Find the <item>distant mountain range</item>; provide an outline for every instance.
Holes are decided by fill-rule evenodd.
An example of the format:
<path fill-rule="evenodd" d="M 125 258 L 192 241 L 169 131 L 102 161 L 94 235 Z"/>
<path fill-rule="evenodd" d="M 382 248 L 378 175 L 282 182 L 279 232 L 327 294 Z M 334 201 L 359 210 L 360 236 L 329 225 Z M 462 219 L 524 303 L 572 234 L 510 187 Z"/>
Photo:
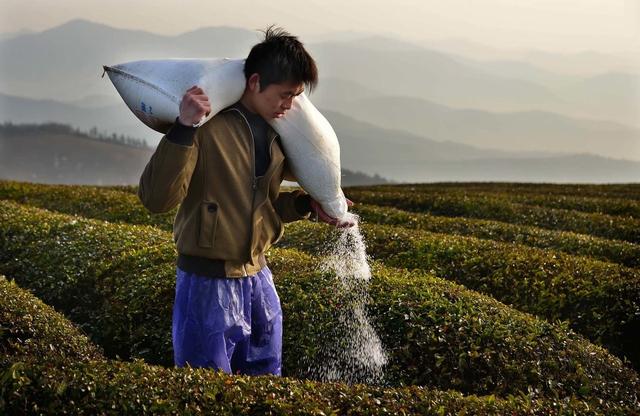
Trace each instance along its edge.
<path fill-rule="evenodd" d="M 636 182 L 640 174 L 640 162 L 610 159 L 589 155 L 574 155 L 558 157 L 498 158 L 473 158 L 470 152 L 468 160 L 447 160 L 437 154 L 437 150 L 455 150 L 457 145 L 461 151 L 472 152 L 463 145 L 445 144 L 439 149 L 436 146 L 428 161 L 421 153 L 411 151 L 417 144 L 412 136 L 395 136 L 393 131 L 387 131 L 390 142 L 383 142 L 381 137 L 373 138 L 372 134 L 380 130 L 367 124 L 354 122 L 341 147 L 348 156 L 342 159 L 343 172 L 342 180 L 343 186 L 365 185 L 389 182 L 385 177 L 405 182 L 465 181 L 571 182 L 576 183 Z M 99 185 L 116 184 L 137 184 L 141 173 L 155 148 L 134 147 L 114 142 L 100 141 L 56 127 L 20 125 L 24 130 L 3 128 L 0 124 L 0 178 L 46 183 L 95 184 Z M 365 150 L 379 146 L 388 149 L 393 145 L 392 140 L 398 140 L 399 149 L 404 149 L 392 158 L 369 153 Z M 328 113 L 331 122 L 339 126 L 343 121 L 340 115 Z M 357 150 L 364 157 L 353 157 L 352 148 Z"/>
<path fill-rule="evenodd" d="M 372 175 L 377 174 L 392 179 L 396 178 L 397 168 L 408 163 L 418 166 L 435 161 L 460 161 L 476 159 L 492 159 L 496 158 L 513 159 L 544 157 L 554 153 L 538 151 L 526 152 L 488 149 L 447 141 L 438 141 L 397 129 L 382 128 L 369 123 L 356 120 L 337 112 L 321 109 L 338 135 L 340 141 L 342 166 L 367 173 Z M 80 107 L 51 100 L 33 100 L 0 94 L 0 107 L 6 108 L 6 113 L 14 123 L 40 123 L 48 121 L 57 121 L 75 126 L 87 132 L 94 126 L 109 125 L 117 127 L 116 132 L 144 140 L 155 147 L 162 135 L 145 126 L 121 103 L 104 107 Z M 424 178 L 417 171 L 414 178 Z"/>
<path fill-rule="evenodd" d="M 317 105 L 381 127 L 402 130 L 438 141 L 450 141 L 480 147 L 515 152 L 578 153 L 590 153 L 608 157 L 640 161 L 640 129 L 614 122 L 575 118 L 545 111 L 527 111 L 503 113 L 472 109 L 456 109 L 423 99 L 397 96 L 384 96 L 354 82 L 335 78 L 323 79 L 323 86 L 313 100 Z"/>
<path fill-rule="evenodd" d="M 581 180 L 597 172 L 605 172 L 599 181 L 614 177 L 639 179 L 636 165 L 619 160 L 640 161 L 640 78 L 624 60 L 614 58 L 608 67 L 600 54 L 560 55 L 524 53 L 520 61 L 496 55 L 494 60 L 481 59 L 481 46 L 454 41 L 450 52 L 444 51 L 443 44 L 412 43 L 386 37 L 337 35 L 307 45 L 318 63 L 321 77 L 318 89 L 309 97 L 331 122 L 340 139 L 343 166 L 396 180 L 429 181 L 441 176 L 432 169 L 436 168 L 467 181 L 493 174 L 491 180 L 528 177 L 521 169 L 527 165 L 532 181 L 545 169 L 553 181 Z M 143 125 L 122 102 L 107 77 L 102 78 L 102 65 L 136 60 L 175 57 L 243 57 L 259 39 L 259 33 L 237 28 L 223 27 L 203 28 L 175 36 L 163 36 L 142 31 L 119 29 L 77 18 L 60 26 L 41 32 L 6 35 L 0 42 L 0 122 L 26 123 L 56 121 L 87 130 L 95 126 L 101 131 L 130 135 L 155 145 L 162 136 Z M 569 69 L 590 60 L 600 59 L 602 72 L 573 75 L 554 70 L 552 62 Z M 562 173 L 563 165 L 571 174 Z"/>
<path fill-rule="evenodd" d="M 480 60 L 383 37 L 369 37 L 345 41 L 326 41 L 307 45 L 318 62 L 321 77 L 336 77 L 356 82 L 388 96 L 404 96 L 429 100 L 455 108 L 469 108 L 500 112 L 540 110 L 596 119 L 606 119 L 640 127 L 640 77 L 637 71 L 608 70 L 593 76 L 569 76 L 542 69 L 526 61 Z M 142 31 L 120 29 L 80 19 L 76 19 L 45 31 L 14 36 L 0 41 L 0 92 L 33 98 L 53 98 L 64 101 L 96 94 L 113 95 L 114 91 L 108 80 L 100 79 L 103 65 L 142 59 L 157 59 L 171 57 L 243 57 L 259 39 L 259 33 L 239 28 L 221 27 L 202 28 L 176 36 L 163 36 Z M 583 57 L 583 62 L 594 61 L 600 55 Z M 557 61 L 562 62 L 561 55 L 553 55 Z M 567 56 L 574 62 L 576 56 Z"/>
<path fill-rule="evenodd" d="M 136 147 L 112 141 L 95 139 L 73 131 L 69 125 L 50 124 L 24 125 L 0 125 L 0 179 L 7 179 L 43 183 L 109 185 L 137 185 L 141 174 L 155 149 Z M 359 172 L 343 169 L 342 174 L 342 186 L 350 186 L 389 183 L 387 179 L 376 175 L 372 176 Z"/>

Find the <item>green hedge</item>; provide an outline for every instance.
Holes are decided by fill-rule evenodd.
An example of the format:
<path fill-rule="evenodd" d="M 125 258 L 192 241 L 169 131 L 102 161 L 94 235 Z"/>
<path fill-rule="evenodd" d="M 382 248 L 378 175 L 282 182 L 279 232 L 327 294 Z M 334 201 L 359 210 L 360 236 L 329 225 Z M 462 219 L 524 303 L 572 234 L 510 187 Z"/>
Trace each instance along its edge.
<path fill-rule="evenodd" d="M 497 221 L 456 217 L 447 217 L 406 211 L 394 208 L 363 204 L 357 204 L 351 209 L 361 217 L 364 223 L 395 225 L 410 229 L 414 229 L 447 234 L 455 234 L 511 243 L 524 244 L 528 246 L 546 249 L 557 250 L 571 254 L 591 257 L 605 261 L 615 262 L 628 267 L 640 268 L 640 245 L 624 241 L 612 240 L 564 231 L 550 230 L 533 226 L 517 225 Z"/>
<path fill-rule="evenodd" d="M 606 346 L 618 356 L 627 356 L 635 368 L 640 368 L 640 351 L 635 346 L 640 342 L 638 281 L 637 272 L 579 257 L 568 257 L 557 251 L 529 249 L 521 246 L 503 245 L 473 239 L 427 234 L 417 239 L 411 232 L 406 233 L 405 241 L 381 231 L 370 253 L 391 265 L 432 270 L 439 276 L 454 280 L 471 288 L 493 296 L 520 309 L 550 319 L 570 319 L 573 328 L 593 341 Z M 89 190 L 83 194 L 84 186 L 44 185 L 14 182 L 5 182 L 0 193 L 32 204 L 66 212 L 75 212 L 112 221 L 127 221 L 152 224 L 171 232 L 174 212 L 153 218 L 141 204 L 135 194 L 103 190 L 98 187 L 85 187 Z M 511 232 L 512 236 L 524 227 L 496 222 L 430 216 L 402 211 L 381 207 L 358 205 L 368 220 L 405 222 L 405 226 L 420 226 L 428 221 L 430 227 L 441 228 L 432 221 L 437 218 L 445 230 L 450 230 L 452 222 L 466 221 L 459 228 L 466 229 L 465 224 L 482 221 L 477 227 L 490 235 L 496 233 L 485 223 L 496 224 Z M 281 245 L 306 241 L 306 250 L 321 246 L 321 241 L 314 237 L 310 222 L 304 227 L 303 222 L 288 225 Z M 624 242 L 596 239 L 603 251 L 611 252 L 621 245 L 628 249 L 618 251 L 619 256 L 638 261 L 633 255 L 640 246 Z M 595 238 L 575 234 L 541 230 L 551 234 L 569 235 L 587 241 Z M 570 240 L 562 241 L 570 246 L 576 244 Z M 295 238 L 296 228 L 303 236 Z M 379 227 L 369 227 L 365 230 L 377 230 Z M 394 244 L 386 244 L 389 237 Z M 507 259 L 503 253 L 510 253 Z M 327 231 L 326 226 L 319 229 Z"/>
<path fill-rule="evenodd" d="M 5 414 L 104 414 L 184 414 L 207 413 L 235 415 L 240 414 L 412 414 L 419 413 L 442 414 L 458 414 L 462 412 L 473 414 L 552 414 L 577 412 L 599 414 L 575 396 L 563 402 L 524 396 L 502 399 L 491 396 L 465 396 L 453 391 L 446 392 L 418 387 L 384 388 L 361 385 L 349 386 L 343 383 L 320 383 L 273 376 L 233 376 L 209 369 L 175 368 L 169 369 L 149 365 L 137 359 L 132 362 L 106 360 L 99 351 L 75 325 L 27 291 L 0 275 L 0 319 L 1 325 L 0 350 L 2 354 L 0 364 L 0 413 Z M 623 414 L 634 409 L 630 402 L 620 406 L 608 403 L 607 411 Z"/>
<path fill-rule="evenodd" d="M 571 210 L 590 213 L 598 213 L 613 216 L 640 218 L 640 201 L 622 198 L 612 198 L 592 197 L 569 195 L 563 195 L 561 196 L 551 195 L 484 192 L 482 193 L 475 193 L 472 195 L 485 196 L 495 196 L 506 201 L 549 208 L 553 208 Z"/>
<path fill-rule="evenodd" d="M 17 202 L 52 210 L 115 222 L 123 222 L 135 224 L 159 226 L 166 228 L 166 223 L 171 228 L 177 209 L 161 214 L 152 214 L 142 206 L 137 196 L 137 188 L 122 186 L 105 187 L 82 185 L 58 185 L 0 180 L 0 199 L 13 200 Z"/>
<path fill-rule="evenodd" d="M 599 198 L 616 198 L 640 201 L 640 183 L 614 184 L 568 184 L 546 183 L 498 182 L 438 182 L 436 183 L 424 183 L 381 185 L 348 187 L 343 189 L 358 189 L 374 191 L 380 191 L 397 190 L 413 192 L 417 191 L 422 192 L 462 191 L 475 192 L 495 192 L 515 194 L 567 196 L 579 196 Z M 135 191 L 138 186 L 131 186 L 127 189 Z"/>
<path fill-rule="evenodd" d="M 547 193 L 544 185 L 523 190 L 519 189 L 505 189 L 499 186 L 491 187 L 436 187 L 425 185 L 408 186 L 404 185 L 383 185 L 379 186 L 364 187 L 359 189 L 382 192 L 393 191 L 400 191 L 414 193 L 432 194 L 445 192 L 449 195 L 499 199 L 508 203 L 512 202 L 549 208 L 565 209 L 591 213 L 598 213 L 626 217 L 640 218 L 640 200 L 631 198 L 626 193 L 623 197 L 611 195 L 607 196 L 601 195 L 583 195 L 579 188 L 573 191 L 560 194 L 553 192 Z M 640 187 L 636 187 L 639 193 Z M 629 190 L 634 188 L 629 186 Z"/>
<path fill-rule="evenodd" d="M 489 220 L 436 216 L 365 204 L 357 204 L 352 210 L 362 215 L 364 221 L 385 224 L 401 225 L 405 227 L 450 234 L 468 235 L 493 240 L 519 243 L 541 248 L 555 249 L 573 254 L 586 255 L 599 259 L 616 262 L 631 267 L 640 267 L 640 246 L 629 242 L 599 238 L 586 235 Z M 10 199 L 18 202 L 51 210 L 117 222 L 156 226 L 167 231 L 172 231 L 174 217 L 177 209 L 161 214 L 150 214 L 141 204 L 136 195 L 137 187 L 127 186 L 97 187 L 70 185 L 54 185 L 7 181 L 0 181 L 0 199 Z"/>
<path fill-rule="evenodd" d="M 637 406 L 638 376 L 605 350 L 592 344 L 560 322 L 553 324 L 509 308 L 497 301 L 450 282 L 421 272 L 391 268 L 375 263 L 370 288 L 372 303 L 368 305 L 372 320 L 391 358 L 385 372 L 387 385 L 423 385 L 443 390 L 454 389 L 466 394 L 492 394 L 502 397 L 521 394 L 561 399 L 573 396 L 610 405 L 616 402 Z M 148 362 L 172 365 L 171 336 L 171 313 L 175 275 L 175 249 L 170 234 L 165 233 L 165 243 L 145 247 L 148 241 L 154 242 L 159 231 L 152 228 L 118 225 L 59 214 L 0 200 L 0 272 L 13 276 L 20 285 L 31 289 L 48 303 L 60 304 L 65 312 L 85 319 L 83 327 L 104 349 L 107 356 L 118 350 L 122 358 L 145 358 Z M 326 328 L 335 325 L 334 317 L 341 305 L 336 304 L 334 277 L 317 272 L 318 260 L 294 250 L 274 249 L 269 251 L 269 260 L 283 305 L 284 325 L 283 369 L 286 375 L 306 378 L 309 363 L 321 363 L 322 352 L 318 347 L 328 341 Z M 118 232 L 131 244 L 138 238 L 138 250 L 124 250 Z M 104 264 L 100 264 L 96 251 L 105 255 Z M 95 267 L 87 267 L 86 263 L 96 260 Z M 87 290 L 93 290 L 93 296 L 86 296 Z M 143 235 L 145 230 L 151 234 L 149 239 Z"/>
<path fill-rule="evenodd" d="M 640 219 L 592 213 L 586 213 L 563 209 L 547 208 L 516 203 L 511 203 L 499 198 L 488 196 L 462 195 L 458 193 L 427 193 L 405 191 L 400 188 L 382 192 L 351 188 L 345 191 L 346 196 L 355 202 L 399 208 L 411 211 L 446 216 L 496 220 L 514 224 L 535 226 L 549 229 L 570 231 L 616 240 L 640 243 Z"/>
<path fill-rule="evenodd" d="M 544 248 L 554 248 L 575 254 L 592 256 L 599 259 L 617 262 L 632 267 L 640 266 L 640 246 L 625 241 L 611 240 L 567 232 L 479 219 L 442 217 L 365 204 L 357 204 L 354 208 L 355 212 L 362 213 L 364 220 L 379 223 L 386 223 L 426 229 L 431 231 L 475 236 L 503 241 L 511 241 Z M 137 187 L 125 186 L 100 187 L 69 185 L 55 185 L 8 181 L 0 181 L 0 199 L 8 199 L 51 210 L 107 220 L 156 226 L 168 231 L 172 230 L 173 220 L 177 209 L 161 214 L 150 214 L 140 203 L 136 194 Z"/>
<path fill-rule="evenodd" d="M 84 333 L 79 328 L 57 312 L 51 307 L 42 302 L 29 292 L 21 288 L 12 280 L 7 280 L 5 276 L 0 275 L 0 333 L 1 345 L 0 366 L 5 368 L 17 361 L 31 357 L 42 357 L 52 361 L 69 362 L 97 360 L 105 360 L 102 349 L 89 341 Z"/>
<path fill-rule="evenodd" d="M 409 230 L 402 227 L 363 224 L 361 228 L 367 243 L 367 251 L 373 258 L 381 260 L 387 265 L 427 271 L 493 297 L 518 309 L 552 320 L 568 320 L 572 328 L 597 343 L 605 346 L 621 357 L 626 355 L 634 367 L 640 368 L 640 270 L 577 256 L 523 246 L 473 238 Z M 288 224 L 280 244 L 318 254 L 339 234 L 324 225 L 306 222 Z"/>

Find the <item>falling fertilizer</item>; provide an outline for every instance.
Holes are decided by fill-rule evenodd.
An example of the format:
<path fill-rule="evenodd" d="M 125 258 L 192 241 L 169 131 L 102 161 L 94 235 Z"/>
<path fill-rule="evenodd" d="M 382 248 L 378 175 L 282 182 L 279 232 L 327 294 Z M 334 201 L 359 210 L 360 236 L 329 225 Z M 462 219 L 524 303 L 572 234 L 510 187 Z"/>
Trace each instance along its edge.
<path fill-rule="evenodd" d="M 339 235 L 331 243 L 328 254 L 322 261 L 320 266 L 322 271 L 335 277 L 335 291 L 334 298 L 339 305 L 336 309 L 331 333 L 325 338 L 330 341 L 322 347 L 319 356 L 323 358 L 315 360 L 308 368 L 309 376 L 324 381 L 343 381 L 349 383 L 383 384 L 383 368 L 387 362 L 387 355 L 375 330 L 370 323 L 366 308 L 370 300 L 368 289 L 371 273 L 365 243 L 359 228 L 359 217 L 352 213 L 347 213 L 348 219 L 356 224 L 352 227 L 335 230 Z"/>

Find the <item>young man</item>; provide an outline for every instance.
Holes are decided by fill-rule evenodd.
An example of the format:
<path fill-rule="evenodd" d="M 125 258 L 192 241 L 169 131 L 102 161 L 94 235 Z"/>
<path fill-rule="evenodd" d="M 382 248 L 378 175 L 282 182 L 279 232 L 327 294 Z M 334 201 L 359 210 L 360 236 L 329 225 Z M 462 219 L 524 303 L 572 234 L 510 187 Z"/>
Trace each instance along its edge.
<path fill-rule="evenodd" d="M 138 195 L 145 208 L 154 213 L 166 212 L 181 204 L 174 220 L 173 234 L 178 252 L 172 334 L 175 366 L 219 368 L 228 373 L 281 375 L 282 315 L 280 302 L 264 252 L 281 238 L 285 223 L 308 218 L 313 212 L 323 221 L 338 227 L 347 227 L 354 224 L 330 218 L 309 195 L 302 191 L 280 192 L 280 184 L 285 179 L 295 181 L 283 152 L 279 137 L 266 120 L 285 116 L 295 98 L 304 91 L 305 84 L 311 91 L 317 84 L 317 69 L 314 61 L 297 39 L 281 29 L 268 27 L 264 41 L 254 46 L 245 62 L 246 87 L 240 101 L 221 111 L 199 128 L 191 127 L 211 110 L 208 98 L 198 86 L 192 86 L 183 96 L 176 122 L 161 140 L 140 178 Z"/>

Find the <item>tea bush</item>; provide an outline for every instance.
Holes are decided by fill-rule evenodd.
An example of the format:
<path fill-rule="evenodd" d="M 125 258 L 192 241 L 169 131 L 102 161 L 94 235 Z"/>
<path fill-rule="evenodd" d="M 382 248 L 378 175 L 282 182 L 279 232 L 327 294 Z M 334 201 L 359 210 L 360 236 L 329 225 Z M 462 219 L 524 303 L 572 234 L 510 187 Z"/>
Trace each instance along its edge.
<path fill-rule="evenodd" d="M 544 183 L 498 182 L 438 182 L 436 183 L 425 183 L 380 185 L 349 187 L 344 189 L 359 189 L 377 191 L 399 190 L 410 192 L 464 191 L 471 192 L 497 192 L 501 193 L 534 195 L 575 196 L 602 198 L 616 198 L 632 200 L 640 200 L 640 183 L 608 184 L 568 184 Z M 137 186 L 132 186 L 128 189 L 135 189 Z"/>
<path fill-rule="evenodd" d="M 368 306 L 374 324 L 391 358 L 385 372 L 386 385 L 400 386 L 412 384 L 444 390 L 453 389 L 465 394 L 491 394 L 507 399 L 512 395 L 563 400 L 572 396 L 596 406 L 615 407 L 618 402 L 632 407 L 638 404 L 638 375 L 605 350 L 591 343 L 568 328 L 564 322 L 550 323 L 510 308 L 491 298 L 423 272 L 389 267 L 374 262 L 370 291 L 372 301 Z M 143 358 L 151 364 L 172 365 L 171 336 L 171 313 L 175 275 L 175 250 L 171 235 L 150 227 L 113 224 L 55 213 L 0 200 L 0 273 L 11 275 L 22 286 L 31 289 L 46 302 L 59 305 L 61 311 L 85 321 L 77 321 L 111 358 L 115 352 L 125 359 Z M 283 354 L 285 375 L 306 378 L 309 362 L 321 365 L 322 352 L 318 347 L 329 341 L 325 328 L 335 324 L 335 316 L 342 305 L 336 304 L 334 276 L 318 271 L 318 259 L 296 251 L 273 248 L 268 255 L 282 302 L 285 326 Z M 165 242 L 157 241 L 163 233 Z M 104 265 L 97 260 L 105 257 Z"/>
<path fill-rule="evenodd" d="M 523 244 L 528 246 L 565 252 L 570 254 L 586 256 L 605 261 L 613 262 L 630 267 L 640 268 L 640 245 L 618 240 L 611 240 L 573 232 L 552 230 L 531 226 L 509 224 L 504 222 L 460 217 L 447 217 L 406 211 L 394 208 L 363 204 L 357 204 L 351 210 L 359 215 L 364 223 L 395 225 L 410 229 L 423 230 L 438 233 L 462 235 L 510 243 Z"/>
<path fill-rule="evenodd" d="M 394 415 L 424 413 L 439 414 L 553 414 L 579 412 L 583 414 L 598 414 L 597 409 L 574 396 L 561 401 L 520 395 L 502 399 L 491 396 L 466 396 L 454 391 L 441 391 L 419 387 L 384 388 L 362 385 L 347 385 L 343 383 L 323 383 L 272 376 L 236 376 L 209 369 L 185 368 L 165 368 L 149 365 L 138 359 L 128 362 L 105 359 L 98 348 L 87 339 L 76 326 L 30 293 L 0 275 L 0 332 L 0 414 L 184 414 L 209 413 L 230 415 L 245 414 L 319 415 L 344 414 L 383 414 Z M 605 410 L 621 414 L 635 410 L 633 405 L 608 403 Z"/>
<path fill-rule="evenodd" d="M 578 212 L 571 210 L 541 207 L 509 202 L 492 196 L 463 195 L 448 192 L 436 193 L 405 192 L 398 189 L 381 192 L 351 188 L 344 191 L 348 198 L 356 202 L 393 207 L 415 212 L 429 213 L 435 215 L 496 220 L 519 225 L 528 225 L 557 230 L 571 231 L 616 240 L 627 241 L 633 243 L 640 243 L 640 219 L 629 217 L 622 217 L 602 214 Z"/>
<path fill-rule="evenodd" d="M 423 270 L 464 285 L 469 288 L 489 295 L 516 308 L 552 320 L 568 320 L 572 328 L 597 343 L 605 346 L 617 355 L 627 357 L 636 368 L 640 368 L 640 293 L 640 270 L 578 256 L 513 244 L 406 229 L 402 227 L 362 224 L 361 228 L 367 243 L 367 251 L 373 259 L 378 259 L 391 266 Z M 287 226 L 281 245 L 304 250 L 315 255 L 322 255 L 323 248 L 329 246 L 339 233 L 326 226 L 309 222 L 296 222 Z"/>
<path fill-rule="evenodd" d="M 352 210 L 361 215 L 364 221 L 374 223 L 400 225 L 405 227 L 450 234 L 468 235 L 486 239 L 524 244 L 535 247 L 560 250 L 573 254 L 586 255 L 603 260 L 617 262 L 630 267 L 638 267 L 640 263 L 640 245 L 618 240 L 612 240 L 569 232 L 550 230 L 538 227 L 510 224 L 505 222 L 457 217 L 446 217 L 405 211 L 393 208 L 358 203 Z M 111 221 L 135 224 L 153 225 L 172 232 L 173 222 L 177 209 L 161 214 L 150 214 L 141 204 L 136 195 L 136 187 L 126 186 L 97 187 L 70 185 L 50 185 L 0 180 L 0 199 L 10 199 L 18 202 L 51 210 Z"/>
<path fill-rule="evenodd" d="M 640 340 L 638 272 L 578 257 L 566 256 L 557 251 L 547 249 L 543 251 L 512 244 L 501 244 L 460 237 L 424 233 L 417 236 L 410 231 L 395 230 L 387 231 L 389 227 L 365 226 L 372 255 L 392 266 L 419 268 L 461 283 L 472 289 L 488 294 L 519 309 L 550 319 L 568 319 L 574 329 L 595 342 L 605 346 L 621 357 L 626 356 L 635 368 L 640 368 L 640 351 L 636 347 Z M 162 214 L 152 221 L 135 194 L 107 190 L 103 196 L 99 187 L 88 187 L 89 193 L 81 193 L 83 187 L 63 185 L 46 185 L 12 182 L 4 182 L 0 194 L 40 206 L 110 220 L 156 225 L 168 231 L 172 230 L 173 214 Z M 524 227 L 496 222 L 456 218 L 436 217 L 386 208 L 360 205 L 358 209 L 374 220 L 406 222 L 403 226 L 426 223 L 425 216 L 442 221 L 444 230 L 450 233 L 453 221 L 480 221 L 510 228 L 512 233 Z M 289 223 L 281 245 L 311 250 L 326 246 L 328 228 L 323 226 L 316 229 L 310 222 Z M 617 252 L 621 256 L 636 252 L 640 246 L 625 242 L 596 239 L 592 237 L 535 228 L 550 234 L 560 234 L 598 240 L 602 250 L 615 251 L 615 247 L 622 245 L 628 250 Z M 491 234 L 493 229 L 484 227 L 484 232 Z M 92 208 L 93 203 L 102 209 Z M 632 261 L 639 261 L 632 254 Z M 566 238 L 563 243 L 572 244 Z"/>
<path fill-rule="evenodd" d="M 449 195 L 499 199 L 508 203 L 513 202 L 542 207 L 564 209 L 592 213 L 601 213 L 616 216 L 640 218 L 640 199 L 631 197 L 629 190 L 634 187 L 629 186 L 622 195 L 605 193 L 593 195 L 587 191 L 587 195 L 582 193 L 584 188 L 580 186 L 574 188 L 573 192 L 565 188 L 565 192 L 557 192 L 563 189 L 562 185 L 555 185 L 551 187 L 543 185 L 531 187 L 524 187 L 520 184 L 506 189 L 500 183 L 493 186 L 472 186 L 476 184 L 468 184 L 468 186 L 456 186 L 444 187 L 437 184 L 418 184 L 416 185 L 389 185 L 358 187 L 353 189 L 376 191 L 381 192 L 390 191 L 394 192 L 401 191 L 431 194 L 445 192 Z M 548 188 L 552 191 L 547 193 Z M 640 188 L 636 186 L 639 192 Z"/>

